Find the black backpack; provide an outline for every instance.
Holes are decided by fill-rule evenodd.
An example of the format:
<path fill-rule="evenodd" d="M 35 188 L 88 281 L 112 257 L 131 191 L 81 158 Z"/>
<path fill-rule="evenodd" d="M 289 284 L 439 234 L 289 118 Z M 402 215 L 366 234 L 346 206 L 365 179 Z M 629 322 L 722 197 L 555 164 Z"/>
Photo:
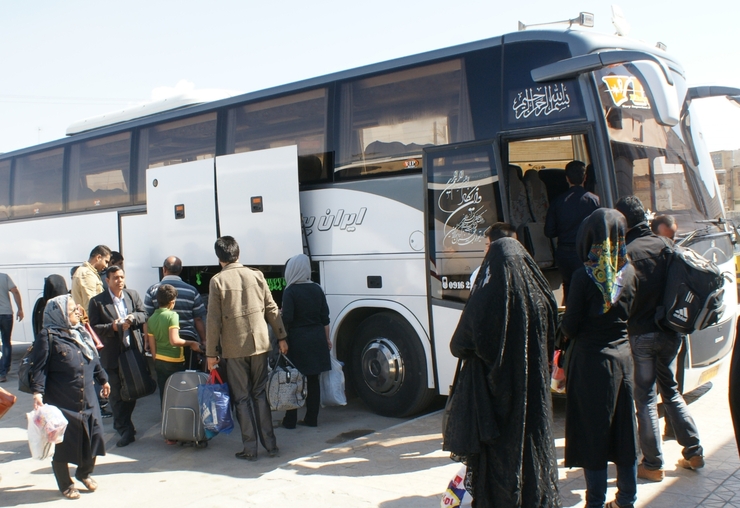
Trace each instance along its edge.
<path fill-rule="evenodd" d="M 704 329 L 718 322 L 725 309 L 723 284 L 725 277 L 714 263 L 688 248 L 670 244 L 665 240 L 670 250 L 662 306 L 658 307 L 656 314 L 656 322 L 661 328 L 687 334 Z"/>

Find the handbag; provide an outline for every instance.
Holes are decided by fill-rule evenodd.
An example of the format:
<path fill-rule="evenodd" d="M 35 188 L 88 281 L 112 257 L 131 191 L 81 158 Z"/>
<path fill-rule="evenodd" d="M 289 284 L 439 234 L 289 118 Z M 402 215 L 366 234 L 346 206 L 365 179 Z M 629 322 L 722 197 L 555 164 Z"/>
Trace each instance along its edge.
<path fill-rule="evenodd" d="M 32 382 L 32 376 L 34 363 L 33 362 L 33 356 L 34 344 L 31 344 L 21 359 L 18 370 L 19 386 L 18 384 L 19 391 L 26 393 L 33 394 L 33 390 L 31 386 Z M 51 331 L 47 334 L 47 338 L 49 341 L 49 347 L 50 349 Z"/>
<path fill-rule="evenodd" d="M 228 384 L 224 383 L 217 369 L 212 369 L 208 383 L 198 386 L 198 398 L 200 410 L 200 416 L 209 439 L 219 433 L 229 434 L 234 429 L 234 424 L 231 412 Z"/>
<path fill-rule="evenodd" d="M 0 418 L 2 418 L 14 404 L 18 398 L 0 386 Z"/>
<path fill-rule="evenodd" d="M 457 384 L 458 376 L 461 369 L 462 363 L 462 359 L 458 359 L 458 362 L 456 367 L 455 374 L 453 380 L 453 384 L 450 386 L 449 391 L 448 398 L 446 402 L 442 418 L 442 432 L 444 436 L 444 434 L 447 424 L 448 419 L 452 409 L 452 402 L 454 394 L 455 389 Z"/>
<path fill-rule="evenodd" d="M 135 343 L 133 345 L 122 350 L 118 362 L 121 387 L 120 391 L 121 399 L 125 401 L 132 401 L 146 396 L 155 392 L 157 388 L 157 382 L 152 378 L 146 358 L 139 350 Z"/>
<path fill-rule="evenodd" d="M 305 378 L 285 355 L 281 353 L 275 368 L 268 374 L 267 387 L 267 397 L 272 411 L 283 411 L 297 409 L 304 406 L 307 393 L 307 384 Z"/>

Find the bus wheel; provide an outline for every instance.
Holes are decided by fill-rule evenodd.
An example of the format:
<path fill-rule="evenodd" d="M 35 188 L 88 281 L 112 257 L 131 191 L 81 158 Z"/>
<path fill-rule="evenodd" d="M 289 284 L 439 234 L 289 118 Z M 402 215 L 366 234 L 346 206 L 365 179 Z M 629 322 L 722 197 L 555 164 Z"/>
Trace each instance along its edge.
<path fill-rule="evenodd" d="M 413 329 L 405 320 L 390 312 L 381 312 L 365 319 L 358 327 L 359 333 L 352 349 L 352 376 L 356 390 L 365 403 L 375 412 L 384 416 L 401 417 L 410 415 L 420 411 L 428 405 L 435 392 L 427 388 L 427 372 L 424 351 L 417 335 Z"/>

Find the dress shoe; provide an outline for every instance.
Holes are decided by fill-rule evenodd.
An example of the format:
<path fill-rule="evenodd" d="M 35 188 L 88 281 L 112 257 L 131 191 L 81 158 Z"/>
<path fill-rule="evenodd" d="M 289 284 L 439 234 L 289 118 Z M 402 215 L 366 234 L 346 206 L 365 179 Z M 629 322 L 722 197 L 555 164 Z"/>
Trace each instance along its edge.
<path fill-rule="evenodd" d="M 705 463 L 704 459 L 702 455 L 697 455 L 688 459 L 682 458 L 678 461 L 678 465 L 686 469 L 691 469 L 696 470 L 704 467 Z"/>
<path fill-rule="evenodd" d="M 317 427 L 317 423 L 311 423 L 305 421 L 305 420 L 301 420 L 297 422 L 298 425 L 310 427 Z"/>
<path fill-rule="evenodd" d="M 637 470 L 637 478 L 645 479 L 654 482 L 661 482 L 664 478 L 665 474 L 663 469 L 652 470 L 645 468 L 644 464 L 639 464 Z"/>
<path fill-rule="evenodd" d="M 258 460 L 258 459 L 257 455 L 254 455 L 243 451 L 235 453 L 235 457 L 244 460 L 251 461 L 253 462 Z"/>
<path fill-rule="evenodd" d="M 280 455 L 280 453 L 279 448 L 275 447 L 274 449 L 268 451 L 268 455 L 271 457 L 279 457 Z"/>
<path fill-rule="evenodd" d="M 634 504 L 624 505 L 619 505 L 616 500 L 612 500 L 605 505 L 605 508 L 634 508 Z"/>
<path fill-rule="evenodd" d="M 7 376 L 0 376 L 0 383 L 8 382 L 7 381 Z"/>
<path fill-rule="evenodd" d="M 130 444 L 135 441 L 135 438 L 133 434 L 126 434 L 120 438 L 116 444 L 117 447 L 124 447 Z"/>

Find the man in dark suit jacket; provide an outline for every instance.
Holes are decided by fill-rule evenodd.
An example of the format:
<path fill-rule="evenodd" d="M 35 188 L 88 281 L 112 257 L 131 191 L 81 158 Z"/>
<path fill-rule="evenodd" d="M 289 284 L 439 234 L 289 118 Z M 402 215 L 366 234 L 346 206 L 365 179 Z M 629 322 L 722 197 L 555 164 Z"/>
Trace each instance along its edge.
<path fill-rule="evenodd" d="M 136 431 L 131 418 L 135 405 L 135 401 L 123 401 L 120 394 L 121 386 L 118 365 L 118 360 L 123 346 L 134 346 L 143 352 L 143 340 L 142 329 L 148 318 L 142 300 L 136 291 L 125 288 L 125 271 L 116 265 L 108 270 L 106 277 L 109 289 L 90 299 L 88 311 L 90 322 L 104 346 L 100 351 L 101 364 L 108 374 L 111 387 L 110 399 L 114 421 L 114 428 L 122 436 L 117 443 L 118 447 L 126 446 L 135 440 Z"/>

